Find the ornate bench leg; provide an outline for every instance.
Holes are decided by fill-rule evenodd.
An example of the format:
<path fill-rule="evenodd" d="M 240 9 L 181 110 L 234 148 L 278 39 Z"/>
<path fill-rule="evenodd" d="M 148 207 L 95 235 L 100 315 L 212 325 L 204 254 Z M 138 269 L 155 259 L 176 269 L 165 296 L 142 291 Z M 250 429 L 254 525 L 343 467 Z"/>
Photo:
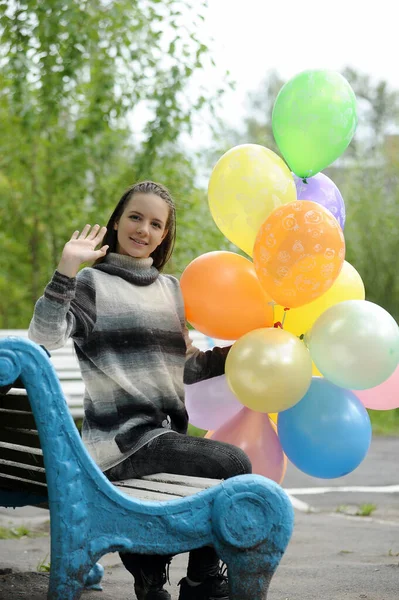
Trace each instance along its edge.
<path fill-rule="evenodd" d="M 84 589 L 85 579 L 85 573 L 89 572 L 90 564 L 87 556 L 75 556 L 75 560 L 72 561 L 70 556 L 61 553 L 54 557 L 54 552 L 51 558 L 50 579 L 48 591 L 48 600 L 78 600 L 81 596 Z"/>
<path fill-rule="evenodd" d="M 270 480 L 253 476 L 253 481 L 249 482 L 248 475 L 225 482 L 215 501 L 212 512 L 213 529 L 215 534 L 214 545 L 220 557 L 228 566 L 230 593 L 230 600 L 266 600 L 271 579 L 285 551 L 292 534 L 294 515 L 290 500 L 281 487 Z"/>
<path fill-rule="evenodd" d="M 104 568 L 100 563 L 96 563 L 90 571 L 85 580 L 85 589 L 91 589 L 95 590 L 102 591 L 101 580 L 104 574 Z"/>
<path fill-rule="evenodd" d="M 77 600 L 80 598 L 84 588 L 83 584 L 77 579 L 77 574 L 69 573 L 66 571 L 56 573 L 52 564 L 50 574 L 50 581 L 48 591 L 48 600 Z"/>
<path fill-rule="evenodd" d="M 268 564 L 265 560 L 266 549 L 257 547 L 258 549 L 234 552 L 229 549 L 225 553 L 219 549 L 219 554 L 221 558 L 228 565 L 228 574 L 230 595 L 229 600 L 266 600 L 271 579 L 276 569 L 277 565 Z"/>

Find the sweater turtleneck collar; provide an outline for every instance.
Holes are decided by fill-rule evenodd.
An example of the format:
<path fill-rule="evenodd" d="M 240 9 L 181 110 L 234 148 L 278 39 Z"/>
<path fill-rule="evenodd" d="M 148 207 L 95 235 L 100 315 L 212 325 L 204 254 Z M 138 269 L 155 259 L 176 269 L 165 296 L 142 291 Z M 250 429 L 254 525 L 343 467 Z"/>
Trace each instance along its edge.
<path fill-rule="evenodd" d="M 118 276 L 136 285 L 145 286 L 152 284 L 157 279 L 159 272 L 153 265 L 153 261 L 152 257 L 146 258 L 138 258 L 111 252 L 106 255 L 101 263 L 94 265 L 93 268 L 97 269 L 110 274 Z"/>

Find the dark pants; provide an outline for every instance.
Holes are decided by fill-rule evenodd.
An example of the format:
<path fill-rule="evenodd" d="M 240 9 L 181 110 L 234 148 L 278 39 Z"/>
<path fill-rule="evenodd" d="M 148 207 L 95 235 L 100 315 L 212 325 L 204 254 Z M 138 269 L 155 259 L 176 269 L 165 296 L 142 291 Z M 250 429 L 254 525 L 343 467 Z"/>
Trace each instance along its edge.
<path fill-rule="evenodd" d="M 162 472 L 175 474 L 217 479 L 227 479 L 237 475 L 248 474 L 252 472 L 252 468 L 249 458 L 242 450 L 232 445 L 208 439 L 193 437 L 172 432 L 168 432 L 154 439 L 126 460 L 107 471 L 105 475 L 112 481 L 135 478 Z M 207 546 L 190 552 L 187 576 L 194 581 L 200 581 L 219 564 L 219 559 L 213 547 Z M 136 554 L 122 554 L 121 558 L 123 563 L 128 570 L 132 572 Z M 128 568 L 131 561 L 132 569 Z"/>

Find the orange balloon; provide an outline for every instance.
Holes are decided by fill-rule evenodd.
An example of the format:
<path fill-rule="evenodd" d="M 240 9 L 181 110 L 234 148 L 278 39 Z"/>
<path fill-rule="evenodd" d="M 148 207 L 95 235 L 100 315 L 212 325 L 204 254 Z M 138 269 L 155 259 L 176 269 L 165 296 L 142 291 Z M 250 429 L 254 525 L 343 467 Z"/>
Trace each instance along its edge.
<path fill-rule="evenodd" d="M 247 259 L 235 253 L 224 251 L 214 251 L 199 256 L 188 265 L 181 277 L 180 282 L 184 300 L 187 319 L 194 328 L 206 335 L 220 339 L 235 340 L 255 329 L 273 326 L 273 309 L 270 296 L 263 289 L 256 275 L 253 263 Z"/>
<path fill-rule="evenodd" d="M 332 285 L 340 273 L 345 257 L 345 244 L 343 232 L 338 222 L 328 209 L 318 203 L 304 200 L 289 203 L 274 210 L 262 225 L 258 233 L 254 248 L 254 265 L 260 282 L 276 303 L 284 307 L 295 308 L 311 302 L 326 292 Z"/>

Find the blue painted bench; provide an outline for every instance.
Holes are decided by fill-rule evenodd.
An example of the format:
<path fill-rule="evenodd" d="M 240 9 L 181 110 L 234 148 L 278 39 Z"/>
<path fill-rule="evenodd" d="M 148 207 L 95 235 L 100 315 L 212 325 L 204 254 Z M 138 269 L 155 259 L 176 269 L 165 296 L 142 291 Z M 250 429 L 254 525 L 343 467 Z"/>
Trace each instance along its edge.
<path fill-rule="evenodd" d="M 9 336 L 0 342 L 0 506 L 40 505 L 49 507 L 51 534 L 51 565 L 48 598 L 52 600 L 78 600 L 85 586 L 99 586 L 103 569 L 96 562 L 106 553 L 120 551 L 153 554 L 178 554 L 209 544 L 214 545 L 220 557 L 227 564 L 230 586 L 230 600 L 265 600 L 270 581 L 285 551 L 293 530 L 293 510 L 288 497 L 279 485 L 263 477 L 255 475 L 240 476 L 224 481 L 159 474 L 141 479 L 110 483 L 88 455 L 71 416 L 53 366 L 44 350 L 28 340 Z"/>

